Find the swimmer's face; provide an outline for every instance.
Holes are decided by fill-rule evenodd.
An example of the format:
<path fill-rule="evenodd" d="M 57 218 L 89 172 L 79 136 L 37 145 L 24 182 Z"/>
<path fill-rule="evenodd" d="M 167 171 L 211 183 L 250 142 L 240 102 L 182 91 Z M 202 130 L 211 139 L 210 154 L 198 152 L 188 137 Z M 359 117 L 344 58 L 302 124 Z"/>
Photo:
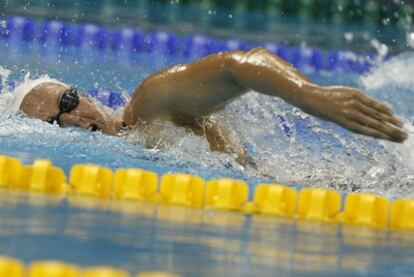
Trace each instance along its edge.
<path fill-rule="evenodd" d="M 59 124 L 61 127 L 76 126 L 93 131 L 101 131 L 106 134 L 112 135 L 116 135 L 120 126 L 103 107 L 96 102 L 82 95 L 79 95 L 79 104 L 71 111 L 62 113 L 59 117 Z M 63 95 L 69 88 L 67 86 L 55 83 L 43 83 L 32 89 L 25 97 L 20 107 L 20 109 L 30 117 L 38 118 L 45 121 L 48 121 L 56 117 L 60 112 L 59 106 Z"/>

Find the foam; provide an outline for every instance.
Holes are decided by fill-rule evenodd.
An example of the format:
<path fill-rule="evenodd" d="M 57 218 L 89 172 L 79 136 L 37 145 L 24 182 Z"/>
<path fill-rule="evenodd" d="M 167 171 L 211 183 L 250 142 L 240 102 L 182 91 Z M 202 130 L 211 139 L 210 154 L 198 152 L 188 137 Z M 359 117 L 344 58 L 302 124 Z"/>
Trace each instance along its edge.
<path fill-rule="evenodd" d="M 370 90 L 374 90 L 391 84 L 410 89 L 414 88 L 414 80 L 413 76 L 414 68 L 414 52 L 408 52 L 393 58 L 377 67 L 369 74 L 360 79 L 364 89 Z"/>

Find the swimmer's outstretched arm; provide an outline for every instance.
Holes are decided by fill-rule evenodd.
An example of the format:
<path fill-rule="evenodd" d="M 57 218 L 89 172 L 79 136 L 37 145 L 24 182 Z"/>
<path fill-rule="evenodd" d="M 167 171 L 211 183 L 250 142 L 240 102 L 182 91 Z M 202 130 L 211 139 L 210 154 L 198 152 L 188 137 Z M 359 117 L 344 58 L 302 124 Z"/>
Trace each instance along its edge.
<path fill-rule="evenodd" d="M 138 121 L 143 122 L 160 117 L 181 123 L 190 124 L 222 108 L 228 103 L 247 92 L 251 90 L 264 94 L 281 98 L 293 105 L 310 114 L 335 123 L 357 133 L 382 139 L 398 142 L 402 142 L 407 138 L 407 134 L 402 130 L 403 124 L 401 120 L 395 116 L 387 106 L 365 95 L 357 89 L 339 86 L 331 87 L 322 87 L 311 82 L 291 65 L 264 49 L 258 48 L 247 52 L 239 51 L 221 53 L 209 56 L 201 60 L 185 65 L 178 65 L 154 74 L 144 81 L 136 90 L 124 113 L 124 122 L 129 125 L 135 125 Z"/>

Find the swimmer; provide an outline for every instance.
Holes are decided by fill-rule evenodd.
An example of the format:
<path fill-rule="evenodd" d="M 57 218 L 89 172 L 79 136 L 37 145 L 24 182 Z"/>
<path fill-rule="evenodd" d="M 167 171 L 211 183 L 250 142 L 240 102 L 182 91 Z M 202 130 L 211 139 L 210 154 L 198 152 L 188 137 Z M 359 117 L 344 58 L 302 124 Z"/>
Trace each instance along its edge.
<path fill-rule="evenodd" d="M 52 79 L 40 81 L 36 80 L 29 86 L 18 87 L 16 90 L 19 95 L 14 105 L 30 117 L 37 118 L 63 127 L 76 126 L 93 131 L 100 131 L 111 136 L 121 134 L 124 130 L 133 129 L 144 132 L 147 126 L 157 119 L 168 120 L 176 126 L 186 128 L 198 136 L 205 136 L 212 151 L 217 151 L 236 154 L 239 158 L 244 159 L 245 151 L 230 141 L 225 129 L 209 118 L 211 114 L 220 110 L 237 98 L 252 90 L 262 94 L 280 98 L 309 114 L 337 124 L 355 133 L 395 142 L 403 142 L 408 136 L 403 129 L 403 122 L 384 104 L 367 96 L 357 89 L 339 86 L 322 87 L 310 81 L 291 65 L 265 49 L 258 48 L 248 51 L 237 51 L 218 53 L 186 65 L 177 65 L 154 74 L 146 79 L 136 89 L 131 99 L 126 106 L 121 120 L 114 118 L 111 113 L 96 101 L 85 96 L 76 89 Z"/>

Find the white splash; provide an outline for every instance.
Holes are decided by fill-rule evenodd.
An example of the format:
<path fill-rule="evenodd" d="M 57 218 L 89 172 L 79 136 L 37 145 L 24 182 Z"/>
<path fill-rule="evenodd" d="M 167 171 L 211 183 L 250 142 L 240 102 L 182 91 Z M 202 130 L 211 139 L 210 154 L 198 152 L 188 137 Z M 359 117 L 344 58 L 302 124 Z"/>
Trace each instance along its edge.
<path fill-rule="evenodd" d="M 378 54 L 381 58 L 383 58 L 388 54 L 389 50 L 387 45 L 380 42 L 379 40 L 375 39 L 371 39 L 370 43 L 372 47 L 374 47 L 376 50 Z"/>
<path fill-rule="evenodd" d="M 376 68 L 373 72 L 366 76 L 361 79 L 361 81 L 365 89 L 374 90 L 391 84 L 396 85 L 410 89 L 414 89 L 414 52 L 410 52 L 401 55 L 390 60 L 384 63 L 380 66 Z"/>
<path fill-rule="evenodd" d="M 11 72 L 9 72 L 11 71 L 0 66 L 0 73 L 1 85 L 2 91 L 0 91 L 1 92 L 3 92 L 7 90 L 7 85 L 9 76 Z"/>

